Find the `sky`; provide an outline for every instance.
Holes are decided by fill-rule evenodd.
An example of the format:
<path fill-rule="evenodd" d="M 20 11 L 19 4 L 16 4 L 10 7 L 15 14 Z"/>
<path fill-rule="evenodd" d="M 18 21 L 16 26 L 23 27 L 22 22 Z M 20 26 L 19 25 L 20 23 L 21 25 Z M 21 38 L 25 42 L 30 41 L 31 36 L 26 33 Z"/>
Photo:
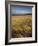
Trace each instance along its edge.
<path fill-rule="evenodd" d="M 11 14 L 23 14 L 32 13 L 32 7 L 30 6 L 16 6 L 12 5 L 11 8 Z"/>

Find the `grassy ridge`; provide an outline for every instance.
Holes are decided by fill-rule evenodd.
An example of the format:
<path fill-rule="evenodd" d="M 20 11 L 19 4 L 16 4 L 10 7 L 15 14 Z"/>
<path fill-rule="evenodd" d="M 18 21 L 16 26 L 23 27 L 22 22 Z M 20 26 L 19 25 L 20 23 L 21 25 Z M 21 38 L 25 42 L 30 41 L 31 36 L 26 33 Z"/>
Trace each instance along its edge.
<path fill-rule="evenodd" d="M 12 36 L 13 38 L 26 37 L 31 37 L 32 35 L 32 15 L 27 15 L 25 16 L 11 16 L 11 24 Z"/>

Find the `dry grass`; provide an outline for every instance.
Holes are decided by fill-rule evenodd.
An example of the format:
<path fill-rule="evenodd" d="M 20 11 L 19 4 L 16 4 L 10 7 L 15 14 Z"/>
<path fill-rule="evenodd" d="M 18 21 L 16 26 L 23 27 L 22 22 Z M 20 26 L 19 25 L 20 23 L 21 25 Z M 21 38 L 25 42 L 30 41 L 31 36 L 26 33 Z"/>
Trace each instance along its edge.
<path fill-rule="evenodd" d="M 28 15 L 24 16 L 11 16 L 11 24 L 12 36 L 13 38 L 26 37 L 32 37 L 32 15 Z"/>

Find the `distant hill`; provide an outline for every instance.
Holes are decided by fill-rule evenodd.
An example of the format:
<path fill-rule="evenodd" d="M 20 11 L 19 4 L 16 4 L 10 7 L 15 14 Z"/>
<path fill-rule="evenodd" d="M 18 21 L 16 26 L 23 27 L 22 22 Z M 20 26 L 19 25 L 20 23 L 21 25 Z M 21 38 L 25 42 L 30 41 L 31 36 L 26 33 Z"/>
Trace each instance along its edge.
<path fill-rule="evenodd" d="M 25 14 L 11 14 L 14 16 L 19 15 L 17 16 L 22 15 L 32 15 L 32 13 L 29 13 Z"/>

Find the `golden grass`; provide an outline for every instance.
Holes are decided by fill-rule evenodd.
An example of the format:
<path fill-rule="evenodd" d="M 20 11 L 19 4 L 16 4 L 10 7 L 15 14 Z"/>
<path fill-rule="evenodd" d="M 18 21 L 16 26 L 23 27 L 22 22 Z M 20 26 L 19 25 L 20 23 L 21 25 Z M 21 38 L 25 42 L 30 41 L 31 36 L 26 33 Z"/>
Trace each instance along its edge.
<path fill-rule="evenodd" d="M 16 34 L 15 37 L 21 37 L 22 36 L 22 37 L 30 37 L 30 35 L 32 36 L 32 15 L 26 15 L 26 16 L 11 16 L 11 29 L 12 29 L 12 32 L 15 32 L 14 34 L 12 33 L 13 35 Z M 28 34 L 27 36 L 26 34 Z M 24 34 L 22 35 L 22 34 Z M 26 34 L 25 33 L 26 33 Z M 30 35 L 29 34 L 30 34 Z"/>

